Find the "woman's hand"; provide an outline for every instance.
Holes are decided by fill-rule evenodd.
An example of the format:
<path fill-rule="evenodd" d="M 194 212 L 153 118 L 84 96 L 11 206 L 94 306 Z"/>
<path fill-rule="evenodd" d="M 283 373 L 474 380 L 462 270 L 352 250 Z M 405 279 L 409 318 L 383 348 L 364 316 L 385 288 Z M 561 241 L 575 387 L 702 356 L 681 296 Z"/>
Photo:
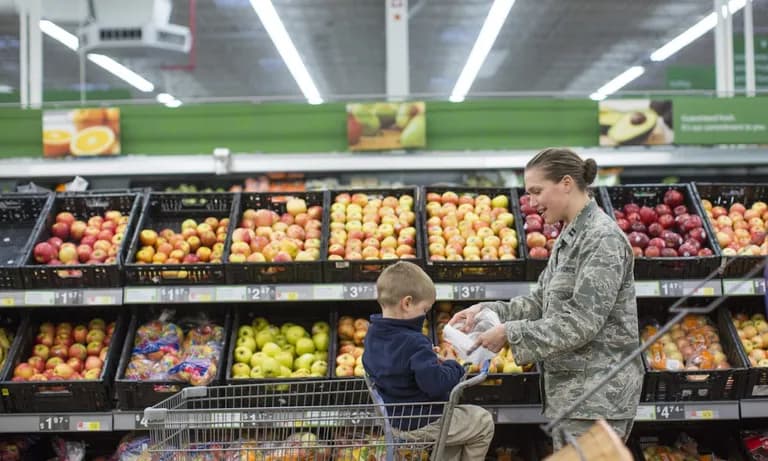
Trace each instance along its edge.
<path fill-rule="evenodd" d="M 469 333 L 474 328 L 475 324 L 475 318 L 480 311 L 482 310 L 482 306 L 480 304 L 476 304 L 468 308 L 458 312 L 453 316 L 449 322 L 449 325 L 453 325 L 457 323 L 463 323 L 463 324 L 460 330 L 465 333 Z"/>
<path fill-rule="evenodd" d="M 468 355 L 481 346 L 495 353 L 499 352 L 507 342 L 506 332 L 504 324 L 500 324 L 480 334 L 477 338 L 474 345 L 472 347 L 467 353 Z"/>

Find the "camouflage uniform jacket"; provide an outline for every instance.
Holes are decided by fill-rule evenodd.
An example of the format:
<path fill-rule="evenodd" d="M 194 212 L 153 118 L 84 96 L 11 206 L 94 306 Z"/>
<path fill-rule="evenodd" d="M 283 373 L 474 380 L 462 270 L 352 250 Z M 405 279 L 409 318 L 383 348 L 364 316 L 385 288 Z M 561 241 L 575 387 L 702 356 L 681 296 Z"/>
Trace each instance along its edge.
<path fill-rule="evenodd" d="M 550 419 L 566 408 L 586 390 L 590 389 L 614 366 L 639 345 L 639 337 L 633 272 L 634 260 L 630 245 L 621 229 L 591 200 L 573 222 L 565 228 L 556 242 L 546 268 L 541 274 L 535 287 L 529 295 L 515 298 L 508 302 L 481 303 L 498 313 L 505 326 L 508 341 L 517 363 L 538 363 L 543 369 L 543 392 L 545 415 Z M 641 389 L 643 369 L 639 359 L 608 382 L 569 417 L 588 419 L 634 419 Z"/>

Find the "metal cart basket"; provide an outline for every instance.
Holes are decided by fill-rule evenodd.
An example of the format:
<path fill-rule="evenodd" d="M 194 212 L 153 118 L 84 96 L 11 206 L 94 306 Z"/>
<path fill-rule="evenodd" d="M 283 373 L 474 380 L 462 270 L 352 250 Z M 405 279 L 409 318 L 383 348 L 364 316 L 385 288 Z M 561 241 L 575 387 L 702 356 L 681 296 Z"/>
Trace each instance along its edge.
<path fill-rule="evenodd" d="M 298 380 L 290 382 L 188 388 L 144 411 L 150 434 L 150 451 L 153 461 L 210 460 L 225 461 L 299 461 L 418 460 L 440 460 L 453 409 L 457 405 L 463 389 L 485 380 L 485 371 L 476 376 L 464 380 L 454 388 L 447 402 L 384 404 L 371 381 L 358 379 L 330 380 Z M 412 437 L 409 431 L 431 423 L 440 428 L 438 437 Z"/>

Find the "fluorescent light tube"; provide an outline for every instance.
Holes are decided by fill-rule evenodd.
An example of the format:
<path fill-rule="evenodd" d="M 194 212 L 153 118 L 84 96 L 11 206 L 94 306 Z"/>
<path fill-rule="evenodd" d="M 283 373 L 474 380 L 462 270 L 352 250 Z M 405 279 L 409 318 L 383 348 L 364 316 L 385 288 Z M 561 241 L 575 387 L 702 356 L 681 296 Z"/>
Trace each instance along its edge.
<path fill-rule="evenodd" d="M 39 24 L 41 31 L 50 37 L 58 41 L 67 47 L 76 52 L 79 46 L 79 41 L 78 37 L 62 28 L 56 24 L 48 20 L 40 20 Z"/>
<path fill-rule="evenodd" d="M 297 84 L 307 100 L 311 104 L 321 104 L 323 101 L 316 86 L 302 60 L 273 5 L 271 0 L 249 0 L 252 6 L 262 23 Z"/>
<path fill-rule="evenodd" d="M 154 85 L 143 77 L 109 57 L 104 55 L 90 53 L 86 56 L 90 61 L 94 63 L 143 92 L 150 92 L 154 90 Z"/>
<path fill-rule="evenodd" d="M 469 91 L 481 67 L 493 45 L 504 23 L 515 0 L 495 0 L 490 9 L 476 41 L 471 51 L 467 61 L 457 81 L 449 98 L 450 102 L 462 102 Z"/>
<path fill-rule="evenodd" d="M 589 97 L 594 100 L 601 100 L 619 90 L 640 76 L 645 72 L 645 68 L 642 66 L 633 66 L 622 73 L 601 87 Z"/>

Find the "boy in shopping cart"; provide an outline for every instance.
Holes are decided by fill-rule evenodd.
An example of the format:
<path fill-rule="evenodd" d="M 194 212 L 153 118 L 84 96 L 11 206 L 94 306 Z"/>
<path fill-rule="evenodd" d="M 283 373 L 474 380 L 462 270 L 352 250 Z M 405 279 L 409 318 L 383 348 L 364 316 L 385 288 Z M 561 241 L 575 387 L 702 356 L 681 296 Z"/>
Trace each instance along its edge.
<path fill-rule="evenodd" d="M 378 301 L 383 313 L 371 315 L 369 328 L 366 335 L 363 362 L 366 372 L 374 383 L 385 404 L 394 404 L 447 401 L 451 391 L 461 380 L 466 370 L 456 361 L 439 359 L 430 341 L 422 332 L 425 317 L 435 301 L 436 291 L 433 282 L 421 268 L 414 264 L 402 261 L 386 268 L 377 280 Z M 459 405 L 453 409 L 443 460 L 479 461 L 484 459 L 494 434 L 494 426 L 491 414 L 483 408 L 472 405 Z M 413 411 L 407 414 L 402 405 L 397 406 L 398 414 L 390 414 L 394 433 L 402 439 L 436 439 L 439 434 L 442 403 L 428 406 L 414 404 Z"/>

